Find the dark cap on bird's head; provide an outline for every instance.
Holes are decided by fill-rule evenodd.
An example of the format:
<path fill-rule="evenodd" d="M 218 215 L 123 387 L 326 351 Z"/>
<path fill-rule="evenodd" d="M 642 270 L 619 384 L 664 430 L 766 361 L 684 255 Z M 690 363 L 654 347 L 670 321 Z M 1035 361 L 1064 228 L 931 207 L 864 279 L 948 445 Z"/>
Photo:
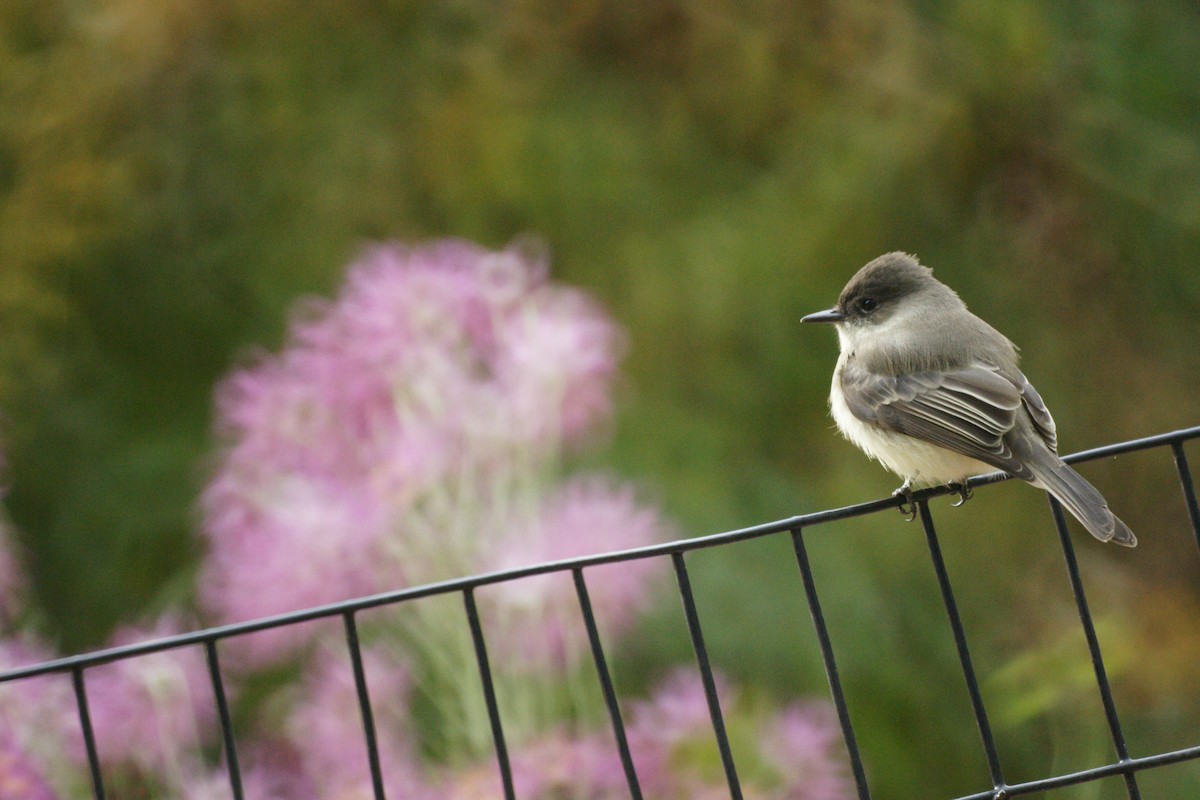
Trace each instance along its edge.
<path fill-rule="evenodd" d="M 915 257 L 902 252 L 896 251 L 879 256 L 862 267 L 850 280 L 841 293 L 837 305 L 830 309 L 805 316 L 801 322 L 825 322 L 840 323 L 850 319 L 868 316 L 885 303 L 929 287 L 943 287 L 934 277 L 931 269 L 920 264 Z"/>

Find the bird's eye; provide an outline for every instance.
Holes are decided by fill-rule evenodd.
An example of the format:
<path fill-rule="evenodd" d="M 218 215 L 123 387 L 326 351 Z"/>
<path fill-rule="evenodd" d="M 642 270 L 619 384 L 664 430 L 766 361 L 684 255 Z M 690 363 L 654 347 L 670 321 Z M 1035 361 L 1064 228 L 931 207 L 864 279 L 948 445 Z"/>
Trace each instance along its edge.
<path fill-rule="evenodd" d="M 869 297 L 861 299 L 859 305 L 862 311 L 869 313 L 877 309 L 880 303 L 876 299 Z"/>

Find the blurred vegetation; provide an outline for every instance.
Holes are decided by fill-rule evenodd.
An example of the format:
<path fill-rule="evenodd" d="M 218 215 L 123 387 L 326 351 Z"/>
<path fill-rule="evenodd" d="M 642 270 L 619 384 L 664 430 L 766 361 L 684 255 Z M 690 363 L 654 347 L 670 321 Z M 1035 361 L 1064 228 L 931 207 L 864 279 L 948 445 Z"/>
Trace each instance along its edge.
<path fill-rule="evenodd" d="M 1025 369 L 1057 415 L 1064 452 L 1197 423 L 1200 268 L 1200 15 L 1188 0 L 1134 3 L 935 0 L 786 3 L 778 0 L 429 2 L 410 0 L 105 0 L 0 0 L 0 401 L 10 489 L 5 502 L 34 560 L 43 627 L 69 651 L 100 643 L 114 624 L 187 594 L 196 553 L 194 500 L 207 472 L 212 384 L 251 348 L 276 346 L 294 300 L 336 287 L 343 266 L 367 240 L 461 236 L 495 246 L 527 233 L 546 240 L 559 278 L 598 294 L 628 330 L 627 385 L 611 445 L 585 457 L 636 477 L 695 535 L 878 496 L 895 482 L 832 433 L 824 402 L 836 347 L 829 331 L 800 329 L 801 314 L 828 306 L 856 267 L 887 249 L 914 251 L 979 312 L 1025 348 Z M 879 797 L 944 796 L 978 790 L 987 778 L 920 531 L 894 518 L 813 529 L 809 541 L 872 778 Z M 1112 760 L 1043 499 L 1023 486 L 981 490 L 967 512 L 936 510 L 1010 781 Z M 1162 451 L 1085 467 L 1144 543 L 1132 553 L 1079 543 L 1135 754 L 1195 744 L 1195 709 L 1200 706 L 1199 570 L 1169 458 Z M 779 694 L 825 690 L 786 541 L 696 558 L 711 651 L 726 671 Z M 618 673 L 636 687 L 649 667 L 689 654 L 676 609 L 667 601 Z M 1176 798 L 1200 792 L 1200 770 L 1191 766 L 1151 778 Z M 1116 797 L 1117 786 L 1091 786 L 1056 797 Z"/>

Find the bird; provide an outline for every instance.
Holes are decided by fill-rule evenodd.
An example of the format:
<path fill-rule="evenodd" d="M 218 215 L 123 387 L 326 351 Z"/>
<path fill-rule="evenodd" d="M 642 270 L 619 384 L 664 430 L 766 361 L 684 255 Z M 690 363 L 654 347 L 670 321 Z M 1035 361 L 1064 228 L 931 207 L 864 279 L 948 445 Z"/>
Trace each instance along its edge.
<path fill-rule="evenodd" d="M 834 307 L 804 316 L 801 322 L 834 324 L 841 349 L 834 371 L 829 401 L 835 424 L 844 437 L 905 481 L 892 495 L 903 496 L 911 517 L 915 512 L 911 487 L 948 484 L 960 493 L 959 506 L 971 497 L 967 478 L 998 469 L 1048 492 L 1098 540 L 1134 548 L 1138 541 L 1128 526 L 1111 512 L 1103 495 L 1058 456 L 1056 425 L 1044 401 L 1018 367 L 1018 348 L 1006 337 L 970 311 L 960 297 L 912 255 L 893 251 L 868 262 L 849 280 Z"/>

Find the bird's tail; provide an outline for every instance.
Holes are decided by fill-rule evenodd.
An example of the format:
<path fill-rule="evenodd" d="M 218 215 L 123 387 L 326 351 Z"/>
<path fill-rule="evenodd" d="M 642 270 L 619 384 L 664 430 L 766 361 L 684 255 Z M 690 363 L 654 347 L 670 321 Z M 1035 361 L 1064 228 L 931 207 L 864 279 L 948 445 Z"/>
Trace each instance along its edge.
<path fill-rule="evenodd" d="M 1135 548 L 1137 544 L 1136 537 L 1126 524 L 1114 515 L 1109 509 L 1106 501 L 1099 491 L 1049 449 L 1038 447 L 1024 459 L 1036 478 L 1034 483 L 1047 491 L 1056 499 L 1098 540 Z"/>

